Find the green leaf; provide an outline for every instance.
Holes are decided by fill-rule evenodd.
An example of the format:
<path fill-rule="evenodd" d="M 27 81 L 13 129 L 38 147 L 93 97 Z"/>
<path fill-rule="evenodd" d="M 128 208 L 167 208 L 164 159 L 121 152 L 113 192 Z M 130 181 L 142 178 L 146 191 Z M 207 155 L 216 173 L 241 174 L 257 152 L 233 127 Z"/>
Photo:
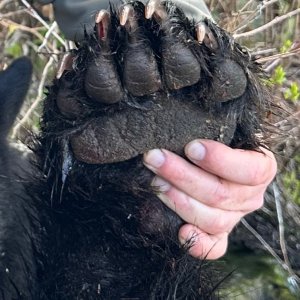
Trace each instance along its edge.
<path fill-rule="evenodd" d="M 22 48 L 20 44 L 19 43 L 16 43 L 12 44 L 9 48 L 8 46 L 5 50 L 5 53 L 12 56 L 14 58 L 16 58 L 22 56 Z"/>
<path fill-rule="evenodd" d="M 286 74 L 282 66 L 281 65 L 277 67 L 276 68 L 273 75 L 271 79 L 271 82 L 278 85 L 282 85 L 286 80 Z"/>
<path fill-rule="evenodd" d="M 292 45 L 293 44 L 291 40 L 289 40 L 289 39 L 285 41 L 283 45 L 280 49 L 280 53 L 285 53 L 289 51 Z"/>
<path fill-rule="evenodd" d="M 283 180 L 284 186 L 288 195 L 289 195 L 292 201 L 297 204 L 300 205 L 300 161 L 300 155 L 299 155 L 294 158 L 295 162 L 295 167 L 294 169 L 284 173 L 283 176 Z"/>
<path fill-rule="evenodd" d="M 298 84 L 296 82 L 292 82 L 294 83 L 291 83 L 290 87 L 286 90 L 284 94 L 284 98 L 287 100 L 290 100 L 294 102 L 298 101 L 300 98 L 300 90 Z"/>

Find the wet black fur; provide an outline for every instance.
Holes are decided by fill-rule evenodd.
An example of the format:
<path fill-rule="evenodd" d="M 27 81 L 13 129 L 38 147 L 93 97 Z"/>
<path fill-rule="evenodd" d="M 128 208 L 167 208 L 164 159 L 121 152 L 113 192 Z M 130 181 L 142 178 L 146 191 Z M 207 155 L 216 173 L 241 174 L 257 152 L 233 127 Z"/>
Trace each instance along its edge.
<path fill-rule="evenodd" d="M 30 76 L 30 65 L 26 59 L 19 60 L 7 72 L 0 74 L 1 107 L 0 124 L 1 128 L 0 143 L 1 184 L 0 197 L 0 299 L 119 299 L 123 298 L 144 299 L 214 299 L 219 297 L 218 287 L 221 281 L 215 265 L 189 256 L 186 251 L 189 246 L 180 246 L 177 239 L 177 233 L 182 221 L 158 200 L 149 185 L 153 175 L 143 167 L 140 157 L 112 165 L 90 165 L 77 161 L 72 155 L 68 142 L 71 135 L 82 127 L 85 120 L 103 114 L 109 114 L 128 105 L 139 109 L 134 100 L 129 98 L 124 102 L 100 109 L 87 102 L 83 90 L 83 76 L 97 43 L 95 36 L 89 36 L 76 52 L 75 71 L 64 75 L 72 79 L 71 90 L 81 96 L 87 108 L 81 119 L 71 121 L 61 116 L 55 102 L 62 81 L 56 80 L 48 92 L 41 124 L 42 132 L 35 142 L 33 159 L 29 165 L 6 141 L 6 137 L 26 92 Z M 203 99 L 198 105 L 212 114 L 224 109 L 239 116 L 237 129 L 231 147 L 255 148 L 259 143 L 254 134 L 259 131 L 265 104 L 257 74 L 261 73 L 259 66 L 255 64 L 246 51 L 236 44 L 226 32 L 207 21 L 208 25 L 219 39 L 221 51 L 215 56 L 211 56 L 205 47 L 200 54 L 195 46 L 195 53 L 201 62 L 203 75 L 199 86 L 206 87 L 200 94 L 198 87 L 186 88 L 182 92 Z M 237 61 L 245 70 L 249 81 L 246 93 L 238 99 L 223 104 L 211 102 L 212 92 L 211 79 L 214 75 L 214 66 L 227 57 Z M 115 33 L 122 40 L 111 39 L 117 53 L 116 62 L 121 73 L 122 69 L 121 59 L 122 51 L 117 50 L 126 47 L 126 35 L 119 28 L 115 19 Z M 177 10 L 173 22 L 182 23 L 186 34 L 194 36 L 193 25 L 185 19 L 181 12 Z M 145 21 L 140 26 L 155 28 L 156 24 Z M 24 74 L 18 77 L 22 69 Z M 20 94 L 10 94 L 16 91 Z"/>

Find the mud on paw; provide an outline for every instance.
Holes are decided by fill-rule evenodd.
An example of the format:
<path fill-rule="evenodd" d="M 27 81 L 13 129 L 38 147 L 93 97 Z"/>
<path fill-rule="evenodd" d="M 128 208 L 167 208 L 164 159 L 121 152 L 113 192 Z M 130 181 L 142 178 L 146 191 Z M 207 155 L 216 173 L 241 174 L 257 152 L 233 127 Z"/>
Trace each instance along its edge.
<path fill-rule="evenodd" d="M 250 56 L 247 50 L 238 45 L 226 32 L 207 19 L 197 23 L 187 18 L 184 11 L 170 2 L 162 2 L 158 0 L 151 0 L 145 5 L 137 1 L 129 2 L 117 8 L 111 7 L 110 11 L 102 10 L 96 16 L 94 33 L 90 35 L 86 34 L 86 38 L 73 53 L 67 55 L 59 71 L 59 77 L 51 92 L 45 107 L 46 131 L 57 134 L 57 128 L 63 128 L 63 134 L 68 136 L 74 156 L 80 161 L 91 164 L 99 164 L 125 161 L 153 148 L 164 148 L 182 154 L 183 145 L 195 138 L 206 138 L 218 140 L 230 145 L 248 148 L 256 148 L 257 142 L 254 133 L 258 132 L 267 99 L 260 82 L 261 70 Z"/>

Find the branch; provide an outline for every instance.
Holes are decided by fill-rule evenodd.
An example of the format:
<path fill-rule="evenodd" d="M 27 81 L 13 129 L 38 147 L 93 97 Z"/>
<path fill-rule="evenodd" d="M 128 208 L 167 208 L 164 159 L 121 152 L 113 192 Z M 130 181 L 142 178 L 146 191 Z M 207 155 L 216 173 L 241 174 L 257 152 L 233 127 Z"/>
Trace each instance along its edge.
<path fill-rule="evenodd" d="M 274 4 L 275 3 L 280 1 L 278 0 L 270 0 L 268 1 L 263 1 L 263 3 L 259 5 L 260 9 L 264 9 L 270 5 Z"/>
<path fill-rule="evenodd" d="M 255 29 L 244 33 L 239 34 L 235 34 L 232 36 L 236 39 L 240 39 L 239 38 L 252 36 L 269 28 L 276 24 L 277 24 L 283 21 L 288 18 L 300 13 L 300 8 L 297 9 L 286 14 L 282 16 L 278 17 L 277 17 L 268 23 L 267 23 L 264 25 Z"/>
<path fill-rule="evenodd" d="M 279 231 L 279 237 L 280 245 L 285 263 L 287 267 L 290 274 L 293 274 L 290 262 L 288 256 L 285 240 L 284 231 L 285 231 L 284 226 L 283 214 L 281 205 L 280 200 L 280 192 L 278 188 L 277 183 L 274 181 L 272 184 L 273 191 L 275 202 L 277 215 Z"/>
<path fill-rule="evenodd" d="M 290 50 L 289 52 L 275 54 L 271 56 L 260 58 L 259 57 L 256 61 L 259 63 L 263 63 L 274 60 L 279 59 L 280 59 L 292 56 L 299 54 L 300 54 L 300 48 L 298 48 L 294 50 Z"/>
<path fill-rule="evenodd" d="M 33 9 L 31 5 L 25 0 L 21 0 L 21 1 L 28 9 L 29 14 L 39 21 L 41 24 L 47 28 L 47 30 L 51 30 L 50 26 L 46 23 L 37 12 L 37 11 Z M 65 40 L 60 37 L 55 31 L 53 31 L 51 32 L 60 43 L 65 46 Z"/>
<path fill-rule="evenodd" d="M 276 253 L 271 247 L 256 230 L 243 218 L 242 217 L 241 222 L 256 238 L 257 238 L 266 249 L 279 263 L 285 270 L 288 270 L 288 268 L 285 263 Z"/>
<path fill-rule="evenodd" d="M 42 52 L 41 51 L 47 44 L 48 40 L 50 36 L 56 28 L 57 27 L 57 23 L 55 22 L 52 23 L 52 24 L 45 35 L 45 36 L 41 45 L 39 46 L 38 51 L 38 52 Z"/>
<path fill-rule="evenodd" d="M 0 2 L 0 10 L 2 10 L 6 5 L 10 3 L 11 0 L 3 0 L 1 4 Z"/>
<path fill-rule="evenodd" d="M 236 34 L 241 31 L 250 24 L 254 22 L 262 13 L 263 10 L 272 4 L 273 4 L 279 1 L 280 0 L 272 0 L 265 2 L 264 0 L 262 4 L 257 5 L 256 11 L 250 15 L 247 19 L 248 20 L 243 21 L 244 25 L 239 24 L 239 27 L 233 32 Z M 250 1 L 237 13 L 239 14 L 252 2 Z"/>
<path fill-rule="evenodd" d="M 246 10 L 247 7 L 251 5 L 254 1 L 255 0 L 250 0 L 237 12 L 240 13 Z"/>
<path fill-rule="evenodd" d="M 32 34 L 36 37 L 42 41 L 44 38 L 38 31 L 37 29 L 25 26 L 26 25 L 19 24 L 15 22 L 8 19 L 2 19 L 1 21 L 0 19 L 0 24 L 7 28 L 10 26 L 12 26 L 17 29 L 21 30 L 25 32 L 28 32 Z"/>

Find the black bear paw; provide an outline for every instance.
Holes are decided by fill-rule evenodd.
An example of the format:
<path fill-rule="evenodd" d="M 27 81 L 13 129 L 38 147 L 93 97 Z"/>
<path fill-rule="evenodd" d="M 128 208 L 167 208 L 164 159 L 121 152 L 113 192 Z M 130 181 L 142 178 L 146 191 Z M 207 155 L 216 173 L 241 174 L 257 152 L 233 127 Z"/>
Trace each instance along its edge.
<path fill-rule="evenodd" d="M 54 110 L 53 127 L 68 128 L 72 151 L 78 160 L 90 164 L 99 164 L 125 161 L 153 148 L 165 148 L 181 154 L 184 145 L 191 140 L 197 138 L 207 138 L 217 140 L 233 146 L 244 140 L 252 147 L 257 145 L 253 134 L 259 126 L 262 108 L 257 105 L 261 103 L 260 83 L 255 79 L 260 70 L 251 58 L 248 51 L 237 45 L 227 33 L 207 19 L 197 23 L 187 18 L 182 10 L 170 3 L 157 0 L 151 0 L 145 5 L 137 1 L 125 4 L 118 9 L 102 10 L 96 15 L 94 35 L 86 35 L 86 39 L 74 53 L 68 55 L 59 71 L 59 79 L 52 111 Z M 64 124 L 59 124 L 58 119 Z"/>

